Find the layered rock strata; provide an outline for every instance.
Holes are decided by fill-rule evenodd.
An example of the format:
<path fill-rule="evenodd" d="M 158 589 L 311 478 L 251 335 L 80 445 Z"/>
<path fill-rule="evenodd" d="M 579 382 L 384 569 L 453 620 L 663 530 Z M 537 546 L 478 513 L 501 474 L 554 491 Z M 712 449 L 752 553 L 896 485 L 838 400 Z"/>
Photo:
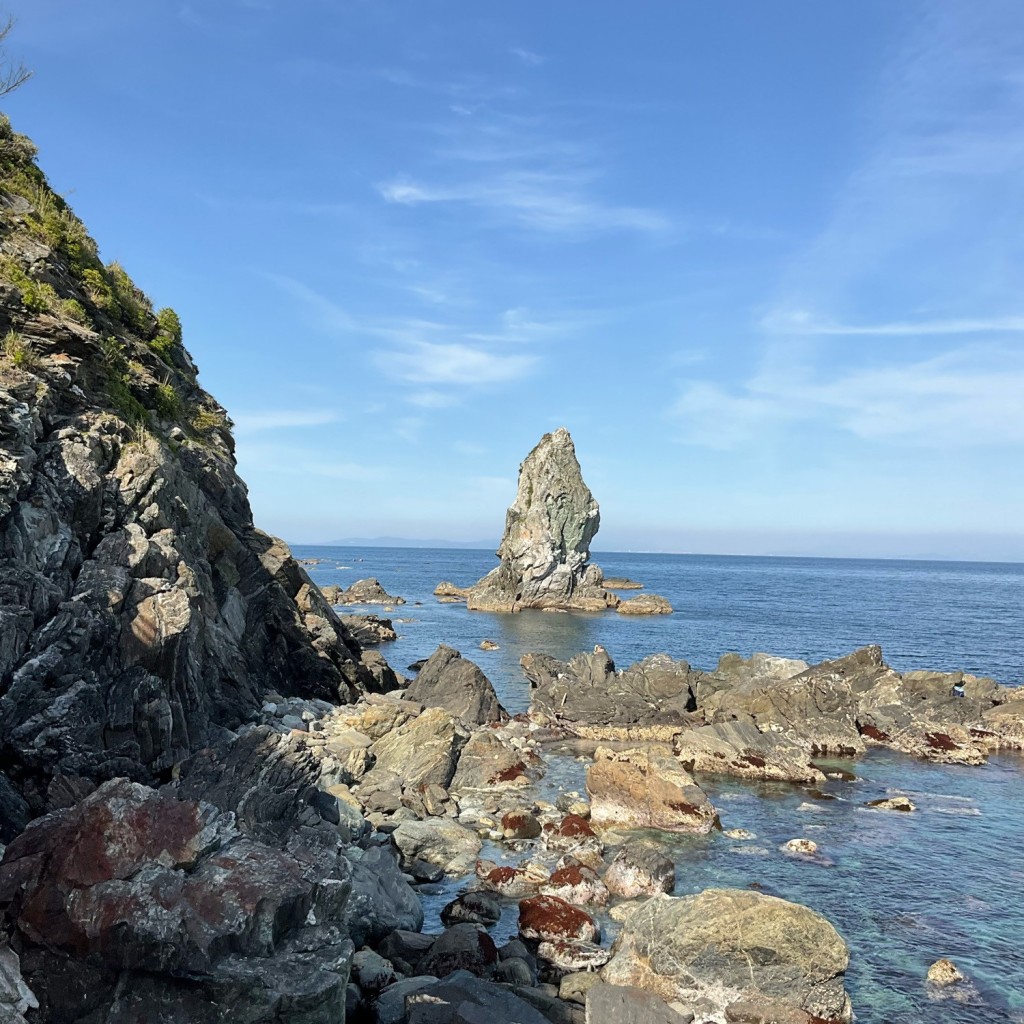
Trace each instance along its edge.
<path fill-rule="evenodd" d="M 467 606 L 474 610 L 513 612 L 531 608 L 553 610 L 601 611 L 617 605 L 619 599 L 602 585 L 601 569 L 589 562 L 591 541 L 599 529 L 599 505 L 584 482 L 572 439 L 565 427 L 544 435 L 520 466 L 517 496 L 507 512 L 504 533 L 496 555 L 502 563 L 468 590 Z"/>
<path fill-rule="evenodd" d="M 800 782 L 822 782 L 825 776 L 813 762 L 816 757 L 861 755 L 869 746 L 880 745 L 940 763 L 980 764 L 997 749 L 1024 749 L 1024 703 L 1020 690 L 962 673 L 915 671 L 899 674 L 886 665 L 876 645 L 818 665 L 758 653 L 746 660 L 733 653 L 722 657 L 716 670 L 707 673 L 659 654 L 620 671 L 602 647 L 564 663 L 542 654 L 525 654 L 521 664 L 533 687 L 530 715 L 533 720 L 592 740 L 669 743 L 687 770 Z"/>

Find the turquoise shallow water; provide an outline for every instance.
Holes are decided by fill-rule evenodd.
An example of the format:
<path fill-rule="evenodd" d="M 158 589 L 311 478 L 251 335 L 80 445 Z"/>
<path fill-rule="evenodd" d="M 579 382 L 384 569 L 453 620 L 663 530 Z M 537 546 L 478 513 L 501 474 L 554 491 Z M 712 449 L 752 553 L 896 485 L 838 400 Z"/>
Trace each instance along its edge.
<path fill-rule="evenodd" d="M 827 783 L 830 800 L 813 799 L 802 787 L 704 777 L 700 781 L 720 810 L 724 828 L 744 827 L 758 835 L 752 842 L 734 842 L 720 833 L 705 837 L 659 837 L 669 845 L 677 862 L 677 893 L 694 892 L 709 886 L 759 884 L 764 890 L 808 905 L 827 916 L 849 942 L 852 958 L 848 981 L 858 1021 L 896 1024 L 1024 1021 L 1024 759 L 1008 754 L 981 768 L 942 767 L 879 751 L 847 767 L 858 781 Z M 721 652 L 762 650 L 812 661 L 840 655 L 866 643 L 879 643 L 893 668 L 965 669 L 1014 686 L 1024 679 L 1024 565 L 605 554 L 596 557 L 608 575 L 629 575 L 669 598 L 677 613 L 668 617 L 635 620 L 620 616 L 525 613 L 513 617 L 469 612 L 461 605 L 439 605 L 430 593 L 440 579 L 469 584 L 495 564 L 490 551 L 295 547 L 297 556 L 326 559 L 310 571 L 316 582 L 346 584 L 369 575 L 409 602 L 391 612 L 402 637 L 380 649 L 399 670 L 445 641 L 481 665 L 512 712 L 528 706 L 528 686 L 517 664 L 522 653 L 539 649 L 562 659 L 601 642 L 621 666 L 658 650 L 712 668 Z M 929 964 L 943 955 L 956 961 L 976 983 L 976 994 L 968 1003 L 933 1002 L 922 980 Z M 552 765 L 545 788 L 582 789 L 583 765 L 565 757 Z M 868 810 L 865 801 L 895 792 L 909 794 L 920 809 L 913 816 Z M 813 838 L 825 855 L 819 863 L 793 859 L 778 852 L 780 844 L 799 835 Z M 500 643 L 499 652 L 477 649 L 484 636 Z"/>

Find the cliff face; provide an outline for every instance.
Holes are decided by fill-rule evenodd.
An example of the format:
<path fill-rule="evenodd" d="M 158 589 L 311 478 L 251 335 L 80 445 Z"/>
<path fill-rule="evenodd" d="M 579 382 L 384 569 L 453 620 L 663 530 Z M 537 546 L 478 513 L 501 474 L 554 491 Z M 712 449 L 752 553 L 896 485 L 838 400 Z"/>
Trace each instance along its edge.
<path fill-rule="evenodd" d="M 282 543 L 254 528 L 245 487 L 235 472 L 230 424 L 223 410 L 198 384 L 196 367 L 181 344 L 180 323 L 170 309 L 156 313 L 120 267 L 101 263 L 94 242 L 35 166 L 33 146 L 0 120 L 0 580 L 0 843 L 39 813 L 72 803 L 102 780 L 122 775 L 143 783 L 166 781 L 177 763 L 255 715 L 268 692 L 344 702 L 388 683 L 386 668 L 369 672 L 358 646 Z"/>
<path fill-rule="evenodd" d="M 600 525 L 599 506 L 583 479 L 571 437 L 564 427 L 545 435 L 520 465 L 517 496 L 507 512 L 505 530 L 497 554 L 502 563 L 470 589 L 466 603 L 471 610 L 517 611 L 523 608 L 561 608 L 596 611 L 618 604 L 618 599 L 603 588 L 601 570 L 589 563 L 589 546 Z"/>

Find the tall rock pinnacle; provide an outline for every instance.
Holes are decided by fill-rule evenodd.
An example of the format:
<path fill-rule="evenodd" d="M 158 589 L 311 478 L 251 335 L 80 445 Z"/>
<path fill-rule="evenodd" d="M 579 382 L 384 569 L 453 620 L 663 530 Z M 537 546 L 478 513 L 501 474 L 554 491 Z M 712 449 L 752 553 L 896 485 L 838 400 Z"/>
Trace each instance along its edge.
<path fill-rule="evenodd" d="M 496 555 L 502 562 L 469 590 L 466 603 L 470 609 L 492 611 L 516 611 L 527 608 L 599 611 L 618 605 L 618 599 L 603 587 L 601 569 L 589 563 L 589 546 L 600 525 L 599 505 L 584 482 L 571 436 L 564 427 L 552 433 L 545 434 L 520 466 L 517 497 L 507 512 L 504 534 Z"/>

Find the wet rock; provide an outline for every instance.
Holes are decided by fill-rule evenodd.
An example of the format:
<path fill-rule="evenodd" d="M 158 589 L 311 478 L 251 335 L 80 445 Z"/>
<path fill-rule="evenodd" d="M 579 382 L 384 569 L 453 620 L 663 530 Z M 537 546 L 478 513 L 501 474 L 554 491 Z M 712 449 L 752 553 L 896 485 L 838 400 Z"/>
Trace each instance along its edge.
<path fill-rule="evenodd" d="M 795 838 L 784 843 L 780 848 L 783 852 L 800 856 L 812 856 L 818 853 L 818 846 L 814 841 L 804 838 Z"/>
<path fill-rule="evenodd" d="M 590 822 L 596 826 L 628 829 L 651 828 L 669 831 L 706 833 L 718 824 L 717 812 L 705 794 L 668 750 L 651 745 L 646 748 L 616 751 L 599 748 L 595 754 L 595 763 L 587 770 L 587 788 L 591 804 Z"/>
<path fill-rule="evenodd" d="M 443 978 L 455 971 L 467 971 L 477 976 L 483 976 L 498 959 L 497 949 L 493 940 L 488 933 L 472 923 L 460 923 L 451 926 L 437 938 L 416 966 L 423 973 Z"/>
<path fill-rule="evenodd" d="M 505 839 L 533 839 L 540 836 L 542 829 L 540 822 L 530 811 L 510 811 L 502 816 L 501 823 L 502 832 Z"/>
<path fill-rule="evenodd" d="M 527 960 L 516 957 L 499 958 L 499 962 L 492 967 L 489 976 L 493 981 L 514 986 L 534 986 L 537 981 L 537 973 Z"/>
<path fill-rule="evenodd" d="M 677 756 L 690 772 L 728 775 L 758 780 L 823 783 L 826 776 L 812 763 L 810 746 L 799 742 L 782 733 L 761 731 L 750 718 L 716 722 L 678 734 L 674 742 Z"/>
<path fill-rule="evenodd" d="M 680 1001 L 699 1016 L 723 1015 L 727 1006 L 739 1000 L 774 1000 L 826 1020 L 849 1022 L 853 1014 L 843 981 L 850 957 L 845 943 L 827 920 L 805 907 L 748 890 L 709 889 L 696 895 L 683 897 L 655 896 L 641 904 L 626 917 L 613 949 L 613 958 L 601 973 L 604 980 L 617 985 L 637 985 L 670 1002 Z"/>
<path fill-rule="evenodd" d="M 470 923 L 488 926 L 497 922 L 501 916 L 501 906 L 496 898 L 483 891 L 471 891 L 462 894 L 445 906 L 440 913 L 441 922 L 447 925 L 462 923 Z"/>
<path fill-rule="evenodd" d="M 608 902 L 609 896 L 608 887 L 600 880 L 596 870 L 574 861 L 566 866 L 560 867 L 551 874 L 547 882 L 540 886 L 540 894 L 553 896 L 575 905 L 587 905 L 602 906 Z"/>
<path fill-rule="evenodd" d="M 339 618 L 359 644 L 364 647 L 397 640 L 398 636 L 393 624 L 392 620 L 374 615 L 343 615 Z"/>
<path fill-rule="evenodd" d="M 887 810 L 901 812 L 912 812 L 916 810 L 916 807 L 909 798 L 902 796 L 894 797 L 869 801 L 867 805 L 882 810 Z"/>
<path fill-rule="evenodd" d="M 456 822 L 445 819 L 430 819 L 426 821 L 404 821 L 393 834 L 395 844 L 401 852 L 405 862 L 422 860 L 442 868 L 446 874 L 459 876 L 471 872 L 483 843 L 476 833 Z"/>
<path fill-rule="evenodd" d="M 537 893 L 541 885 L 545 883 L 550 876 L 548 871 L 540 865 L 532 864 L 525 867 L 498 866 L 493 864 L 487 865 L 485 870 L 481 871 L 481 867 L 478 862 L 477 874 L 483 884 L 488 888 L 508 898 L 519 898 Z"/>
<path fill-rule="evenodd" d="M 368 604 L 401 605 L 406 603 L 404 598 L 389 595 L 375 577 L 357 581 L 338 594 L 335 604 L 342 605 Z"/>
<path fill-rule="evenodd" d="M 619 850 L 604 875 L 604 882 L 610 893 L 627 898 L 672 892 L 675 882 L 675 865 L 658 844 L 647 840 L 632 840 Z"/>
<path fill-rule="evenodd" d="M 449 581 L 440 581 L 432 593 L 438 597 L 457 601 L 466 599 L 470 588 L 462 588 Z"/>
<path fill-rule="evenodd" d="M 692 1014 L 680 1014 L 670 1007 L 665 1001 L 654 994 L 641 988 L 600 983 L 589 987 L 586 992 L 586 1024 L 683 1024 L 694 1019 Z"/>
<path fill-rule="evenodd" d="M 479 645 L 480 649 L 486 651 L 495 651 L 500 649 L 500 645 L 494 641 L 484 638 Z"/>
<path fill-rule="evenodd" d="M 609 589 L 616 590 L 640 590 L 644 588 L 644 584 L 624 577 L 605 577 L 604 582 L 604 586 Z"/>
<path fill-rule="evenodd" d="M 521 900 L 519 906 L 519 933 L 527 939 L 556 941 L 566 939 L 593 942 L 599 940 L 600 933 L 597 924 L 589 914 L 556 897 L 540 895 Z"/>
<path fill-rule="evenodd" d="M 459 652 L 442 643 L 428 659 L 406 691 L 406 698 L 429 707 L 439 707 L 468 723 L 480 725 L 504 720 L 507 716 L 500 704 L 491 683 L 480 669 L 472 662 L 463 658 Z"/>
<path fill-rule="evenodd" d="M 964 982 L 966 978 L 953 962 L 947 959 L 940 959 L 930 966 L 927 973 L 927 981 L 938 987 L 946 987 Z"/>
<path fill-rule="evenodd" d="M 663 615 L 672 614 L 673 610 L 672 606 L 665 598 L 658 595 L 647 593 L 625 601 L 619 604 L 616 610 L 623 615 Z"/>
<path fill-rule="evenodd" d="M 569 432 L 562 428 L 543 437 L 521 464 L 517 496 L 507 513 L 505 529 L 497 554 L 501 564 L 471 588 L 466 601 L 469 609 L 512 612 L 527 608 L 599 611 L 618 604 L 618 598 L 602 586 L 600 569 L 589 564 L 589 545 L 599 526 L 599 507 L 584 482 Z"/>

